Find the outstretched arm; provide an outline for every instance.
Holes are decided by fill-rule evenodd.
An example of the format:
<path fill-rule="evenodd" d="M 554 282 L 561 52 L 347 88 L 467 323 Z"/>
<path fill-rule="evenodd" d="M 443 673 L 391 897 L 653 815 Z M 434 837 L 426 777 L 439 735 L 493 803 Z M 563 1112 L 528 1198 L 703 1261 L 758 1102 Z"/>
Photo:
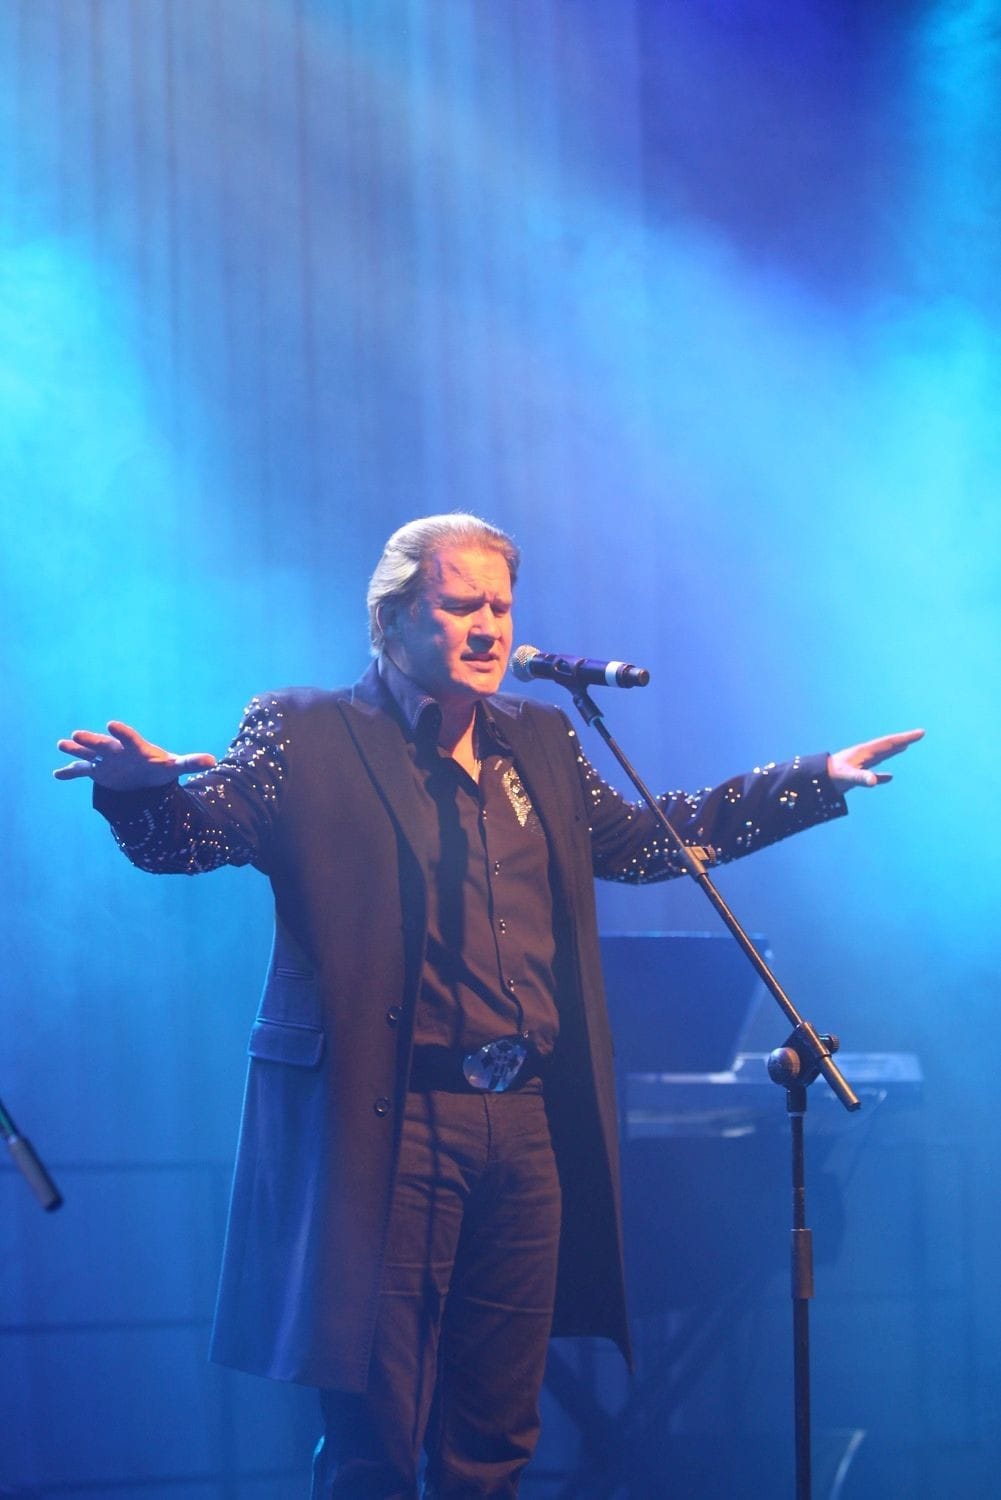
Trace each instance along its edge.
<path fill-rule="evenodd" d="M 121 849 L 135 865 L 155 873 L 198 873 L 223 866 L 253 863 L 264 869 L 270 833 L 287 767 L 288 740 L 283 702 L 276 694 L 251 699 L 234 742 L 220 762 L 207 753 L 177 755 L 151 743 L 121 721 L 110 721 L 107 735 L 81 729 L 58 744 L 61 751 L 75 758 L 54 773 L 59 780 L 88 779 L 94 784 L 94 806 L 108 820 Z M 179 776 L 196 773 L 182 786 Z"/>
<path fill-rule="evenodd" d="M 70 738 L 58 740 L 58 750 L 76 758 L 54 770 L 54 778 L 62 780 L 88 778 L 98 785 L 114 791 L 134 791 L 169 784 L 183 774 L 209 769 L 216 764 L 215 757 L 208 753 L 176 755 L 144 739 L 135 729 L 120 721 L 109 721 L 107 735 L 85 730 L 75 730 Z"/>
<path fill-rule="evenodd" d="M 872 768 L 901 753 L 924 736 L 925 731 L 919 728 L 885 736 L 861 743 L 832 754 L 828 758 L 828 774 L 837 790 L 843 794 L 856 786 L 873 787 L 893 780 L 890 773 L 876 772 Z"/>
<path fill-rule="evenodd" d="M 818 755 L 776 766 L 773 762 L 696 794 L 670 793 L 659 799 L 675 828 L 688 843 L 711 844 L 720 863 L 740 857 L 794 833 L 845 813 L 844 793 L 856 786 L 874 786 L 890 780 L 890 775 L 872 769 L 922 737 L 924 731 L 919 729 L 875 739 L 826 756 Z M 601 878 L 637 883 L 665 879 L 682 873 L 646 808 L 628 802 L 603 782 L 581 752 L 577 757 L 589 813 L 594 872 Z"/>

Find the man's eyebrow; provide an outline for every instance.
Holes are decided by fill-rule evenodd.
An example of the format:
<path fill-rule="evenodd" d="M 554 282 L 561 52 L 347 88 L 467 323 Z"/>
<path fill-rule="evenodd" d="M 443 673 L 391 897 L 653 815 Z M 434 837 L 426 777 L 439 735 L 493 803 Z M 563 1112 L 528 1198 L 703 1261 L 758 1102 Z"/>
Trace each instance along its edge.
<path fill-rule="evenodd" d="M 442 606 L 476 604 L 484 602 L 489 598 L 505 604 L 512 602 L 507 595 L 494 595 L 481 591 L 474 593 L 464 594 L 442 591 L 439 595 L 439 602 Z"/>
<path fill-rule="evenodd" d="M 448 592 L 441 592 L 438 597 L 439 606 L 447 608 L 457 606 L 475 605 L 483 602 L 485 595 L 481 594 L 463 594 Z"/>

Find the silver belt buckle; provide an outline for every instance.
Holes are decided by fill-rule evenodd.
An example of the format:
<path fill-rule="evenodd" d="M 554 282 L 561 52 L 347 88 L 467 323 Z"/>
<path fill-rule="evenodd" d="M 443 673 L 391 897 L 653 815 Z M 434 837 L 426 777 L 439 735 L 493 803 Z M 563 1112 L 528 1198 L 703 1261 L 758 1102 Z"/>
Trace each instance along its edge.
<path fill-rule="evenodd" d="M 479 1091 L 502 1092 L 509 1088 L 520 1072 L 528 1056 L 528 1044 L 523 1038 L 517 1036 L 495 1039 L 465 1055 L 462 1062 L 463 1073 L 470 1087 Z"/>

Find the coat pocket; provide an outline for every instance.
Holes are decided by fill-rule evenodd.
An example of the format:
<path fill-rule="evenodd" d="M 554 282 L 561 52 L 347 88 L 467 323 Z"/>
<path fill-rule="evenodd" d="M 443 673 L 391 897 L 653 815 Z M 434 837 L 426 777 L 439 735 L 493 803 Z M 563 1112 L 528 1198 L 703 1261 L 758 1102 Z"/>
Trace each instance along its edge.
<path fill-rule="evenodd" d="M 263 1018 L 258 1018 L 252 1029 L 248 1050 L 251 1057 L 260 1060 L 290 1064 L 302 1067 L 317 1067 L 322 1057 L 325 1041 L 324 1031 L 319 1027 Z"/>
<path fill-rule="evenodd" d="M 319 985 L 312 974 L 284 967 L 275 967 L 269 973 L 258 1009 L 258 1019 L 296 1026 L 322 1029 L 323 1020 Z"/>

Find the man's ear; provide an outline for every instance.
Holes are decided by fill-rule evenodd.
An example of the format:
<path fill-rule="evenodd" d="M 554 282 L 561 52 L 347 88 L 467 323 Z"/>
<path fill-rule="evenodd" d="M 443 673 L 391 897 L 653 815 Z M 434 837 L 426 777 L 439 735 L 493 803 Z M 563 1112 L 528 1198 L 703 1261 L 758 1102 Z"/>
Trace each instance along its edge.
<path fill-rule="evenodd" d="M 380 630 L 385 637 L 398 633 L 399 629 L 397 612 L 388 609 L 384 603 L 376 607 L 376 620 Z"/>

